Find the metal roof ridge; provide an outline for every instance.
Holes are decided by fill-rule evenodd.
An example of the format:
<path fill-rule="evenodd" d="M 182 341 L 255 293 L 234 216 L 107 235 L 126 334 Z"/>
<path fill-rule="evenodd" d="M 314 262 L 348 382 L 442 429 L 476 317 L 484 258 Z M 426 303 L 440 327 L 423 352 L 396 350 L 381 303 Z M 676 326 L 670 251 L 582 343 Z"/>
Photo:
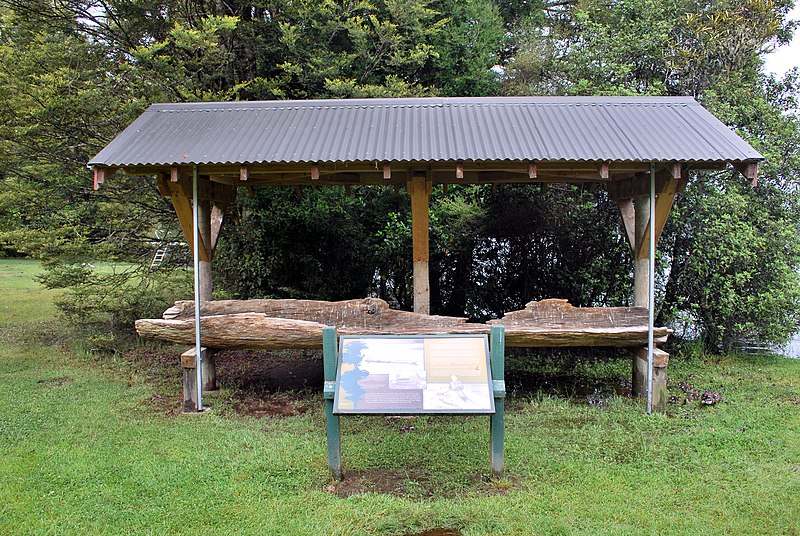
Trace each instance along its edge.
<path fill-rule="evenodd" d="M 387 108 L 434 108 L 476 106 L 484 107 L 495 106 L 574 106 L 597 105 L 680 105 L 701 106 L 693 97 L 651 96 L 524 96 L 520 97 L 428 97 L 420 98 L 328 99 L 290 100 L 199 102 L 177 103 L 154 103 L 147 110 L 155 112 L 198 111 L 240 111 L 282 109 Z"/>

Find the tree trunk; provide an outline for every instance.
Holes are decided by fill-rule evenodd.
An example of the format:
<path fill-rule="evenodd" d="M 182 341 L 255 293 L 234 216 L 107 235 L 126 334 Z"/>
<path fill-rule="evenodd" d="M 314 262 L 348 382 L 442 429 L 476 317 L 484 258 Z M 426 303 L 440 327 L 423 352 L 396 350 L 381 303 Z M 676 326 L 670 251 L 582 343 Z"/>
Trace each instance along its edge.
<path fill-rule="evenodd" d="M 383 300 L 369 298 L 339 302 L 327 302 L 307 300 L 260 300 L 207 302 L 201 306 L 201 343 L 208 348 L 245 348 L 268 349 L 291 348 L 322 348 L 322 327 L 328 325 L 335 326 L 340 335 L 488 334 L 492 323 L 506 326 L 506 346 L 533 347 L 602 346 L 636 347 L 647 343 L 647 310 L 640 308 L 575 308 L 564 300 L 547 300 L 529 303 L 525 310 L 509 313 L 502 319 L 492 321 L 488 324 L 466 323 L 464 318 L 437 316 L 391 310 Z M 189 344 L 194 341 L 193 302 L 178 302 L 166 312 L 163 319 L 145 319 L 136 321 L 137 332 L 144 337 Z M 656 328 L 656 342 L 664 342 L 670 331 L 666 328 Z"/>

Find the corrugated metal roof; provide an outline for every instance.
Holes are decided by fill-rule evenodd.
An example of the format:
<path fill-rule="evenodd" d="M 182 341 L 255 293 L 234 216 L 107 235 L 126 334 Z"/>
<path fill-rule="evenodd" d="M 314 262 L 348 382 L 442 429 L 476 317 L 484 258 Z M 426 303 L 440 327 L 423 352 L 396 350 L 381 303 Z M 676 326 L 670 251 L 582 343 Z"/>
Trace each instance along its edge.
<path fill-rule="evenodd" d="M 692 98 L 656 97 L 499 97 L 491 98 L 441 98 L 280 101 L 161 104 L 152 105 L 88 164 L 106 166 L 217 164 L 456 161 L 627 162 L 673 161 L 684 162 L 739 162 L 759 160 L 763 157 Z"/>

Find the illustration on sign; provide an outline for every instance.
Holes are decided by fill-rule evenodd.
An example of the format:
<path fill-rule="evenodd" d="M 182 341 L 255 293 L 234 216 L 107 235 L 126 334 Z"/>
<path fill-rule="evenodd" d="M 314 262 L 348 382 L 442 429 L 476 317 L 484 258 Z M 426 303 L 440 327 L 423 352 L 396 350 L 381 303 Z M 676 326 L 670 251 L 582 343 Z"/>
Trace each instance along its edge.
<path fill-rule="evenodd" d="M 488 364 L 488 344 L 486 336 L 451 336 L 416 338 L 369 336 L 359 337 L 343 336 L 341 340 L 339 366 L 335 405 L 335 413 L 375 413 L 394 412 L 401 413 L 436 412 L 452 413 L 461 412 L 490 413 L 495 411 Z"/>

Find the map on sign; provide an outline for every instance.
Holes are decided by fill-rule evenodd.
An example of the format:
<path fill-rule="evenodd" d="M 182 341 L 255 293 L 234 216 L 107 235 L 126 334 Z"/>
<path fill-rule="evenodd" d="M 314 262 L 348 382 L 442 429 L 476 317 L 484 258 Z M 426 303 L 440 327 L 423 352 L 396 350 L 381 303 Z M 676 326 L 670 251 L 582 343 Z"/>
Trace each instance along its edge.
<path fill-rule="evenodd" d="M 334 399 L 334 413 L 493 413 L 495 409 L 489 363 L 488 337 L 484 335 L 454 335 L 450 336 L 344 336 L 340 338 L 337 381 Z"/>

